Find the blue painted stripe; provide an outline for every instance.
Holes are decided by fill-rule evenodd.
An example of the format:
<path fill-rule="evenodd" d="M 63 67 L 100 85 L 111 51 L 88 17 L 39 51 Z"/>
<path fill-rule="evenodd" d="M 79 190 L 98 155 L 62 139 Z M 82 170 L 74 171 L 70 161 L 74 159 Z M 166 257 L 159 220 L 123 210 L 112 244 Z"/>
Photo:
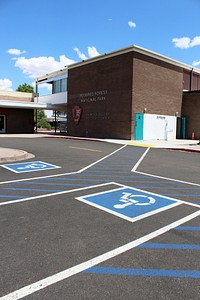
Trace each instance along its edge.
<path fill-rule="evenodd" d="M 200 250 L 200 245 L 190 244 L 169 244 L 153 243 L 144 243 L 146 244 L 142 244 L 137 247 L 140 248 L 147 248 L 164 249 L 181 249 L 188 250 L 186 249 L 195 250 Z"/>
<path fill-rule="evenodd" d="M 100 174 L 96 171 L 87 171 L 87 173 L 84 173 L 84 176 L 90 177 L 91 176 L 109 176 L 109 174 Z M 134 175 L 134 173 L 130 173 L 129 175 L 123 175 L 124 178 L 125 177 L 141 179 L 147 179 L 147 177 L 145 176 Z M 120 175 L 115 174 L 114 176 L 117 177 L 123 177 Z M 113 176 L 113 175 L 111 172 L 110 176 Z"/>
<path fill-rule="evenodd" d="M 83 177 L 75 178 L 67 177 L 63 177 L 57 178 L 59 177 L 51 178 L 47 178 L 46 180 L 50 180 L 54 181 L 59 180 L 63 181 L 66 180 L 90 180 L 84 177 L 91 177 L 95 176 L 95 178 L 100 177 L 106 177 L 104 178 L 112 177 L 112 179 L 115 178 L 123 178 L 118 180 L 125 182 L 139 183 L 142 184 L 142 183 L 147 184 L 161 184 L 169 186 L 167 185 L 172 185 L 172 183 L 170 182 L 165 182 L 167 181 L 162 182 L 154 181 L 149 181 L 146 179 L 145 181 L 141 180 L 138 179 L 141 179 L 137 177 L 137 179 L 138 180 L 134 180 L 136 177 L 132 177 L 132 175 L 128 175 L 116 176 L 115 174 L 111 173 L 112 174 L 107 175 L 109 174 L 103 175 L 95 174 L 91 176 L 91 175 L 86 174 L 85 173 Z M 133 180 L 123 180 L 124 177 L 127 177 Z M 180 185 L 182 183 L 177 182 L 176 185 Z M 94 179 L 99 181 L 101 180 L 99 179 Z M 149 186 L 149 188 L 152 188 L 152 186 Z M 173 189 L 173 186 L 169 187 Z M 143 187 L 145 186 L 140 186 Z M 42 179 L 44 180 L 46 179 Z M 162 186 L 161 188 L 163 188 Z"/>
<path fill-rule="evenodd" d="M 105 180 L 97 179 L 77 178 L 67 178 L 63 179 L 61 178 L 57 178 L 58 181 L 82 181 L 97 182 L 105 182 Z M 52 184 L 52 182 L 45 181 L 43 182 L 19 182 L 19 184 L 35 184 L 33 185 L 42 184 Z"/>
<path fill-rule="evenodd" d="M 20 199 L 25 197 L 27 196 L 23 196 L 9 195 L 5 195 L 1 194 L 0 197 L 1 198 L 7 198 L 14 199 L 12 198 L 16 199 Z"/>
<path fill-rule="evenodd" d="M 84 271 L 84 272 L 89 273 L 101 274 L 112 275 L 120 275 L 137 276 L 141 276 L 162 277 L 172 277 L 191 278 L 200 278 L 200 271 L 192 270 L 169 270 L 149 269 L 142 269 L 122 268 L 102 267 L 95 266 Z"/>
<path fill-rule="evenodd" d="M 132 168 L 132 166 L 127 167 L 123 167 L 119 168 L 119 167 L 114 168 L 116 167 L 106 168 L 104 166 L 100 166 L 97 168 L 95 168 L 95 171 L 101 172 L 102 171 L 109 172 L 114 171 L 112 172 L 119 171 L 126 172 L 131 170 Z"/>
<path fill-rule="evenodd" d="M 64 190 L 58 190 L 44 189 L 37 189 L 23 188 L 4 188 L 2 189 L 13 191 L 30 191 L 45 192 L 61 192 Z"/>
<path fill-rule="evenodd" d="M 98 174 L 94 179 L 92 178 L 85 178 L 85 176 L 76 178 L 78 177 L 73 178 L 69 177 L 55 178 L 47 178 L 46 180 L 48 181 L 45 183 L 53 184 L 49 181 L 80 181 L 101 182 L 105 182 L 105 180 L 103 179 L 99 179 L 98 176 L 99 178 Z M 138 183 L 142 184 L 143 182 L 140 180 L 136 180 L 132 179 L 132 181 L 130 176 L 127 177 L 131 180 L 117 179 L 121 182 L 123 182 L 128 183 L 126 182 L 134 183 Z M 147 181 L 149 182 L 144 181 L 145 184 L 159 184 L 157 183 L 159 182 L 151 181 Z M 154 187 L 152 186 L 148 186 L 142 185 L 137 187 L 143 188 L 147 187 L 148 188 L 152 188 Z M 110 177 L 115 178 L 115 175 L 113 174 L 111 174 Z M 163 185 L 162 187 L 157 187 L 157 186 L 153 188 L 157 188 L 163 189 Z M 102 177 L 105 177 L 107 180 L 108 176 L 106 175 Z M 162 182 L 161 183 L 164 184 L 168 185 L 168 183 Z M 45 182 L 45 178 L 44 180 L 43 178 L 43 182 Z M 37 184 L 37 182 L 36 182 L 32 184 Z M 21 182 L 22 184 L 26 182 Z M 173 189 L 173 187 L 169 187 L 172 189 Z M 122 177 L 123 179 L 123 176 L 119 176 Z M 25 183 L 28 184 L 28 183 L 29 182 Z M 160 185 L 160 181 L 159 183 Z M 181 187 L 180 188 L 181 190 Z"/>
<path fill-rule="evenodd" d="M 174 230 L 186 230 L 197 231 L 195 230 L 199 231 L 200 229 L 200 227 L 190 226 L 180 226 L 173 229 Z"/>
<path fill-rule="evenodd" d="M 16 184 L 25 185 L 52 185 L 52 182 L 19 182 Z M 78 184 L 74 183 L 76 184 L 70 183 L 53 183 L 54 186 L 80 186 L 80 187 L 84 186 L 88 186 L 88 184 Z"/>
<path fill-rule="evenodd" d="M 168 191 L 169 189 L 174 190 L 182 190 L 180 191 L 185 190 L 191 191 L 196 190 L 200 190 L 200 187 L 185 188 L 181 187 L 175 187 L 171 186 L 173 187 L 167 187 Z M 137 188 L 151 188 L 162 189 L 165 187 L 161 186 L 151 186 L 153 185 L 149 186 L 145 186 L 141 185 L 142 186 L 137 186 Z M 157 182 L 156 184 L 158 184 Z M 136 187 L 135 185 L 134 187 Z M 140 182 L 141 184 L 141 181 Z"/>
<path fill-rule="evenodd" d="M 200 197 L 200 194 L 173 194 L 169 193 L 165 194 L 165 192 L 163 195 L 171 197 L 176 197 L 174 196 L 181 197 L 189 197 L 187 196 L 192 197 Z"/>

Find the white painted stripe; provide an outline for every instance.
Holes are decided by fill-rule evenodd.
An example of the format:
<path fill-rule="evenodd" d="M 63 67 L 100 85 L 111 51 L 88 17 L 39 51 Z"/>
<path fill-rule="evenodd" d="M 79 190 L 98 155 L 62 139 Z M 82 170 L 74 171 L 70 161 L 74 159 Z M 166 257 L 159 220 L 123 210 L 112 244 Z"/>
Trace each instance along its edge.
<path fill-rule="evenodd" d="M 102 161 L 108 158 L 121 150 L 127 146 L 128 145 L 123 145 L 123 146 L 116 150 L 110 154 L 104 157 L 93 163 L 88 166 L 84 167 L 86 168 L 81 169 L 81 171 L 79 173 L 83 172 L 88 169 Z"/>
<path fill-rule="evenodd" d="M 122 187 L 106 191 L 99 192 L 92 194 L 85 195 L 82 197 L 76 197 L 75 199 L 102 210 L 133 223 L 144 218 L 151 216 L 164 211 L 175 207 L 182 204 L 185 204 L 197 207 L 198 207 L 199 209 L 200 205 L 186 202 L 181 200 L 166 196 L 165 196 L 151 192 L 146 191 L 141 189 L 135 188 L 129 186 L 116 183 L 117 184 Z M 176 202 L 171 204 L 154 210 L 143 214 L 136 217 L 132 217 L 132 218 L 120 213 L 100 205 L 93 202 L 85 199 L 87 197 L 92 197 L 102 195 L 108 193 L 123 190 L 126 188 L 131 189 L 134 191 L 142 192 L 142 193 L 158 197 L 165 199 L 168 199 L 174 202 Z"/>
<path fill-rule="evenodd" d="M 122 185 L 127 188 L 132 189 L 135 191 L 138 191 L 143 193 L 148 194 L 155 196 L 157 196 L 161 198 L 168 199 L 173 201 L 180 202 L 182 204 L 186 204 L 191 205 L 189 204 L 193 205 L 193 203 L 189 203 L 183 200 L 178 199 L 163 195 L 155 193 L 141 189 L 135 188 L 136 187 L 131 187 L 127 185 Z M 196 207 L 198 207 L 200 206 L 195 204 Z"/>
<path fill-rule="evenodd" d="M 132 169 L 131 172 L 132 172 L 143 175 L 148 176 L 149 176 L 162 179 L 167 180 L 168 180 L 181 183 L 189 185 L 200 186 L 200 184 L 194 183 L 189 182 L 175 179 L 161 176 L 151 174 L 138 171 L 137 170 L 137 169 L 147 154 L 151 147 L 149 147 L 144 153 Z"/>
<path fill-rule="evenodd" d="M 28 178 L 13 180 L 0 182 L 0 185 L 5 184 L 20 182 L 26 181 L 30 181 L 39 179 L 52 178 L 61 176 L 65 176 L 77 174 L 81 173 L 95 165 L 107 158 L 110 157 L 128 145 L 123 145 L 123 146 L 109 154 L 89 165 L 75 172 L 65 173 L 56 174 L 52 175 L 49 175 L 37 177 Z M 3 166 L 4 165 L 0 165 L 2 168 Z"/>
<path fill-rule="evenodd" d="M 103 254 L 84 262 L 65 270 L 38 281 L 22 288 L 4 296 L 0 298 L 0 300 L 17 300 L 30 295 L 47 287 L 68 278 L 85 270 L 103 262 L 107 260 L 117 256 L 142 244 L 167 232 L 172 229 L 181 225 L 199 216 L 200 216 L 200 209 L 198 211 L 176 221 L 161 228 L 142 237 L 135 240 Z"/>
<path fill-rule="evenodd" d="M 11 204 L 19 203 L 28 201 L 38 199 L 49 197 L 65 194 L 66 194 L 79 191 L 95 188 L 108 185 L 117 185 L 121 186 L 117 183 L 113 182 L 109 182 L 105 183 L 91 186 L 84 187 L 70 190 L 58 192 L 52 193 L 41 195 L 30 197 L 21 199 L 11 200 L 13 201 L 0 202 L 0 206 L 3 206 Z"/>
<path fill-rule="evenodd" d="M 132 169 L 131 172 L 135 172 L 138 167 L 147 154 L 150 149 L 150 147 L 148 147 L 141 157 Z"/>
<path fill-rule="evenodd" d="M 45 170 L 44 171 L 48 170 L 62 168 L 59 166 L 48 163 L 40 161 L 29 161 L 31 162 L 16 163 L 16 162 L 3 165 L 0 166 L 4 168 L 5 168 L 15 173 L 25 173 L 30 172 L 41 171 Z M 26 166 L 29 165 L 36 164 L 34 163 L 38 163 L 49 166 L 46 168 L 33 168 L 26 170 Z M 24 170 L 20 171 L 13 169 L 15 168 L 9 167 L 14 165 L 27 165 L 24 167 L 25 171 Z"/>
<path fill-rule="evenodd" d="M 165 177 L 157 175 L 155 175 L 151 174 L 138 171 L 134 171 L 134 173 L 147 176 L 153 177 L 165 180 L 167 180 L 180 183 L 187 184 L 187 185 L 200 186 L 200 184 L 194 183 L 189 182 L 176 179 Z"/>
<path fill-rule="evenodd" d="M 133 223 L 142 219 L 146 218 L 164 211 L 175 207 L 180 205 L 183 203 L 177 202 L 152 211 L 145 213 L 142 214 L 136 217 L 129 217 L 125 215 L 110 209 L 87 200 L 82 197 L 78 197 L 74 199 L 76 199 L 89 205 L 116 216 L 121 218 L 125 220 Z M 119 189 L 114 189 L 117 190 L 121 190 Z M 111 191 L 113 191 L 112 189 Z"/>

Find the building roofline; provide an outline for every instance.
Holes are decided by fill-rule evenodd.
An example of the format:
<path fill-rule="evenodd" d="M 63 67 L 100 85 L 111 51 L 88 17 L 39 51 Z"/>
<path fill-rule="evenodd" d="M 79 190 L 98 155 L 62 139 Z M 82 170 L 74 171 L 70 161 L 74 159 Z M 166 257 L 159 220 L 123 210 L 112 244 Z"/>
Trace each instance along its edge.
<path fill-rule="evenodd" d="M 30 109 L 28 108 L 33 109 L 43 109 L 47 108 L 47 105 L 42 103 L 26 102 L 15 101 L 9 100 L 11 101 L 2 99 L 0 101 L 0 107 L 3 108 L 3 107 L 10 108 L 17 108 Z"/>
<path fill-rule="evenodd" d="M 78 67 L 98 61 L 108 58 L 127 53 L 132 52 L 140 53 L 145 55 L 162 61 L 181 68 L 185 69 L 189 71 L 193 71 L 199 74 L 200 74 L 200 69 L 170 58 L 166 56 L 157 53 L 141 47 L 134 45 L 131 46 L 107 53 L 91 58 L 72 64 L 63 69 L 57 71 L 37 78 L 37 82 L 42 81 L 54 76 L 59 75 L 62 73 L 66 72 L 71 69 Z"/>
<path fill-rule="evenodd" d="M 133 45 L 131 46 L 107 53 L 97 56 L 93 58 L 90 58 L 86 60 L 68 66 L 68 69 L 70 69 L 90 63 L 107 58 L 119 55 L 130 52 L 134 52 L 143 54 L 150 57 L 157 59 L 179 67 L 182 68 L 192 71 L 194 71 L 200 74 L 200 69 L 170 58 L 168 57 L 149 50 L 135 45 Z"/>
<path fill-rule="evenodd" d="M 21 92 L 17 91 L 16 91 L 0 90 L 0 100 L 3 97 L 10 97 L 25 98 L 30 98 L 30 101 L 33 97 L 33 95 L 34 93 Z"/>
<path fill-rule="evenodd" d="M 36 77 L 36 82 L 45 81 L 49 78 L 58 76 L 62 74 L 67 73 L 68 69 L 67 65 L 64 69 L 61 69 L 57 71 L 47 74 L 44 75 L 37 78 Z"/>
<path fill-rule="evenodd" d="M 35 102 L 25 102 L 15 101 L 3 99 L 1 99 L 0 102 L 0 108 L 11 108 L 28 109 L 34 109 L 51 110 L 66 110 L 66 108 L 64 105 L 54 104 L 45 103 Z"/>

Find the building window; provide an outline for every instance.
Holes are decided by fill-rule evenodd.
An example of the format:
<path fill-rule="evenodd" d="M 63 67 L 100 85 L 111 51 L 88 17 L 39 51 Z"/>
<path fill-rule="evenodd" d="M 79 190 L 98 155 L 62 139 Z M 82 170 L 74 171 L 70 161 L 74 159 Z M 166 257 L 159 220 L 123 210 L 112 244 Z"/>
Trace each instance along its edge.
<path fill-rule="evenodd" d="M 63 79 L 57 80 L 53 82 L 53 94 L 55 93 L 66 92 L 67 90 L 67 79 L 65 78 Z"/>

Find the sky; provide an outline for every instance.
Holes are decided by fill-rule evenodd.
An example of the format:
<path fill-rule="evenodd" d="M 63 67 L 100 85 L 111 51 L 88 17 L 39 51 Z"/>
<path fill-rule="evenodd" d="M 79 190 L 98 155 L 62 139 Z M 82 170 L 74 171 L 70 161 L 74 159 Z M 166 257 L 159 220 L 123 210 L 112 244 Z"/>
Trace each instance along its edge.
<path fill-rule="evenodd" d="M 34 86 L 35 78 L 59 70 L 68 65 L 90 58 L 134 45 L 141 47 L 195 67 L 200 69 L 200 0 L 92 0 L 33 0 L 0 0 L 0 90 L 6 90 L 15 91 L 20 84 L 26 83 Z"/>

